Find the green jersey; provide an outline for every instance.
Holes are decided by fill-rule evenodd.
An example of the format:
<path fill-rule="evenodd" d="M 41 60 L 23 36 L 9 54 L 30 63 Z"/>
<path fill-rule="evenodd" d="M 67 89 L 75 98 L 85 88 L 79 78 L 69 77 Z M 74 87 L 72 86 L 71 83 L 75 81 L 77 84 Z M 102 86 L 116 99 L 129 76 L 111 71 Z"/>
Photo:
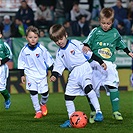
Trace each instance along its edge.
<path fill-rule="evenodd" d="M 11 59 L 12 57 L 12 53 L 10 49 L 10 48 L 6 42 L 3 42 L 0 38 L 0 60 L 7 58 Z"/>
<path fill-rule="evenodd" d="M 106 60 L 109 61 L 114 62 L 116 57 L 114 52 L 115 52 L 116 48 L 118 50 L 122 49 L 122 50 L 126 48 L 127 47 L 125 43 L 123 41 L 121 36 L 117 30 L 118 29 L 113 28 L 105 32 L 105 30 L 104 32 L 100 26 L 95 28 L 90 32 L 90 33 L 87 38 L 84 42 L 85 43 L 87 43 L 92 51 L 93 51 L 93 53 L 100 57 L 102 60 Z"/>

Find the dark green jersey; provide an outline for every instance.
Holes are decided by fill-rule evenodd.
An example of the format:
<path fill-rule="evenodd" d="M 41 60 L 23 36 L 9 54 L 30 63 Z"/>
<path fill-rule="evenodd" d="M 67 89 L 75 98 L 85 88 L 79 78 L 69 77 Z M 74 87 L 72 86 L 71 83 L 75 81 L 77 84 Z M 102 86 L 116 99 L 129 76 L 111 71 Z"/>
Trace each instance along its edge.
<path fill-rule="evenodd" d="M 6 57 L 10 59 L 12 58 L 12 53 L 10 49 L 10 48 L 7 43 L 3 42 L 0 38 L 0 60 L 7 58 Z"/>
<path fill-rule="evenodd" d="M 121 36 L 117 30 L 118 29 L 113 28 L 105 32 L 105 30 L 104 32 L 100 26 L 95 28 L 90 32 L 90 33 L 87 38 L 84 42 L 85 43 L 87 43 L 93 52 L 95 54 L 101 58 L 101 59 L 109 61 L 114 62 L 116 57 L 115 58 L 115 53 L 114 53 L 116 49 L 118 50 L 122 49 L 122 50 L 126 48 L 127 47 L 125 43 L 123 41 Z"/>

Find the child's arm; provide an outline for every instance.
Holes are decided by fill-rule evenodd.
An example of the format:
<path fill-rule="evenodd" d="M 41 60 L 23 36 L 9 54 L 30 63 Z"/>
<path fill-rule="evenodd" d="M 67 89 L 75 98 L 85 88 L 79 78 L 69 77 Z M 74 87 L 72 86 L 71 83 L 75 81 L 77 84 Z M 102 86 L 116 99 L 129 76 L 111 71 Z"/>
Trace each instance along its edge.
<path fill-rule="evenodd" d="M 92 51 L 91 50 L 88 44 L 87 43 L 83 43 L 84 45 L 82 49 L 84 53 L 87 53 L 88 51 Z"/>
<path fill-rule="evenodd" d="M 7 57 L 1 60 L 0 61 L 0 66 L 4 64 L 10 60 L 11 59 Z"/>
<path fill-rule="evenodd" d="M 92 59 L 98 62 L 103 68 L 105 71 L 107 69 L 107 65 L 104 63 L 102 59 L 93 53 L 91 57 L 91 59 Z"/>
<path fill-rule="evenodd" d="M 89 47 L 85 46 L 83 46 L 82 50 L 85 54 L 86 53 L 89 51 L 91 51 L 91 49 Z"/>
<path fill-rule="evenodd" d="M 133 53 L 129 51 L 129 50 L 126 46 L 126 48 L 122 50 L 128 55 L 133 58 Z"/>
<path fill-rule="evenodd" d="M 97 61 L 103 68 L 105 71 L 107 68 L 107 66 L 106 65 L 101 58 L 96 55 L 92 52 L 91 51 L 89 47 L 87 46 L 83 46 L 83 48 L 82 49 L 85 54 L 84 55 L 87 60 L 91 59 Z M 91 57 L 91 58 L 90 59 L 90 57 Z"/>
<path fill-rule="evenodd" d="M 25 76 L 23 76 L 21 77 L 21 81 L 24 85 L 26 80 Z"/>
<path fill-rule="evenodd" d="M 24 74 L 24 69 L 20 69 L 19 68 L 20 72 L 21 81 L 24 85 L 26 80 Z"/>

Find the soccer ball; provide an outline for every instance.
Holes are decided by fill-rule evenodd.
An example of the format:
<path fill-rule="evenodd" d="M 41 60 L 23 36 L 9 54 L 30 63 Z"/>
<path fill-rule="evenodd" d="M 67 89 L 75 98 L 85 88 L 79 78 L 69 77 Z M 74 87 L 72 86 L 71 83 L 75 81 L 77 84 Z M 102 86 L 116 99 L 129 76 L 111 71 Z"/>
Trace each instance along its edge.
<path fill-rule="evenodd" d="M 87 115 L 83 112 L 81 111 L 77 111 L 73 113 L 70 118 L 70 123 L 72 127 L 77 128 L 83 128 L 87 125 L 88 121 Z"/>

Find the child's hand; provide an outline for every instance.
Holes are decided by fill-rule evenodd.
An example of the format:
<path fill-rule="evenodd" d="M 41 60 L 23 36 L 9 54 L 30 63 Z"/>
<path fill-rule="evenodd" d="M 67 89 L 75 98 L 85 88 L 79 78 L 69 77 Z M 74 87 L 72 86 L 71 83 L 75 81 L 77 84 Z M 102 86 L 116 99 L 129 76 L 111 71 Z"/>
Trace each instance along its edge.
<path fill-rule="evenodd" d="M 24 85 L 26 80 L 25 76 L 23 76 L 21 77 L 21 81 Z"/>
<path fill-rule="evenodd" d="M 50 78 L 50 82 L 51 81 L 55 82 L 56 81 L 56 77 L 55 76 L 51 76 Z"/>
<path fill-rule="evenodd" d="M 91 51 L 91 49 L 89 47 L 85 46 L 83 46 L 82 50 L 85 54 L 86 53 L 89 51 Z"/>
<path fill-rule="evenodd" d="M 128 55 L 133 58 L 133 53 L 131 51 Z"/>
<path fill-rule="evenodd" d="M 107 69 L 107 65 L 105 63 L 101 64 L 101 65 L 105 71 Z"/>

